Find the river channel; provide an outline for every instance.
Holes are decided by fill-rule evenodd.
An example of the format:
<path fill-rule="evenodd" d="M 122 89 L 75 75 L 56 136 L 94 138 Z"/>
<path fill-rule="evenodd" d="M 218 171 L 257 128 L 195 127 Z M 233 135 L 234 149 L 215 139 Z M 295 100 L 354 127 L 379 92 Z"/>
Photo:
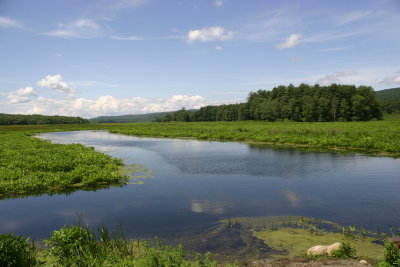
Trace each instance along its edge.
<path fill-rule="evenodd" d="M 158 138 L 144 138 L 114 134 L 102 131 L 76 131 L 40 134 L 40 137 L 55 143 L 70 144 L 77 143 L 93 147 L 98 151 L 123 159 L 126 164 L 137 164 L 149 177 L 135 179 L 126 186 L 90 191 L 77 191 L 69 194 L 43 195 L 0 201 L 0 232 L 12 232 L 36 239 L 49 237 L 52 231 L 66 225 L 76 222 L 80 214 L 85 222 L 93 227 L 104 226 L 112 228 L 121 223 L 127 236 L 134 238 L 151 238 L 155 236 L 165 237 L 199 231 L 216 224 L 218 220 L 237 217 L 293 215 L 318 218 L 346 225 L 357 225 L 373 230 L 377 227 L 399 226 L 400 218 L 400 160 L 386 157 L 372 157 L 353 153 L 317 152 L 256 146 L 243 143 L 219 142 Z"/>

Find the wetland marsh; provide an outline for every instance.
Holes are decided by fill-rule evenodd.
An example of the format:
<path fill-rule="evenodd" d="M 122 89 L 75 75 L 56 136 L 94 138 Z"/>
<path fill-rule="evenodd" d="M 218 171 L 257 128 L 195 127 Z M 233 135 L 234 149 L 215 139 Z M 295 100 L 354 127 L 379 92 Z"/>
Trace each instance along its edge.
<path fill-rule="evenodd" d="M 219 220 L 231 217 L 292 215 L 320 218 L 344 225 L 357 225 L 373 230 L 377 225 L 383 228 L 396 225 L 400 219 L 400 197 L 397 193 L 400 189 L 400 183 L 398 179 L 399 159 L 380 157 L 370 157 L 353 153 L 343 154 L 335 152 L 309 152 L 293 149 L 282 149 L 238 143 L 156 138 L 143 138 L 121 135 L 99 131 L 41 133 L 42 138 L 48 139 L 55 144 L 79 143 L 114 157 L 123 159 L 125 164 L 140 164 L 152 172 L 152 178 L 141 178 L 142 184 L 134 184 L 95 191 L 77 191 L 69 194 L 33 196 L 19 199 L 2 200 L 0 204 L 0 212 L 2 216 L 1 232 L 13 232 L 37 238 L 47 236 L 51 231 L 74 221 L 77 214 L 82 214 L 92 226 L 112 226 L 121 221 L 125 227 L 126 234 L 131 237 L 166 237 L 204 229 L 213 225 Z"/>

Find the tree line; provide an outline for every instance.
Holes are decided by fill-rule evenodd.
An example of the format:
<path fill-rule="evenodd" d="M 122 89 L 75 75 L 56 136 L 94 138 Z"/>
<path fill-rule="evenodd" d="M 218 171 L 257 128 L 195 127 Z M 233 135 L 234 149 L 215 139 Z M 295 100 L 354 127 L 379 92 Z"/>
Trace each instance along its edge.
<path fill-rule="evenodd" d="M 0 113 L 0 125 L 28 125 L 51 124 L 81 124 L 88 123 L 88 120 L 79 117 L 57 116 L 32 115 L 9 114 L 4 114 Z"/>
<path fill-rule="evenodd" d="M 367 121 L 373 119 L 382 119 L 382 109 L 376 98 L 373 88 L 369 86 L 361 86 L 332 84 L 327 86 L 300 84 L 298 87 L 291 84 L 288 86 L 278 86 L 269 91 L 265 90 L 259 90 L 256 92 L 250 92 L 246 103 L 215 106 L 205 106 L 196 111 L 188 111 L 184 109 L 175 112 L 171 114 L 166 114 L 161 121 L 226 121 L 249 120 L 262 120 L 266 121 L 287 120 L 302 122 L 357 121 Z"/>

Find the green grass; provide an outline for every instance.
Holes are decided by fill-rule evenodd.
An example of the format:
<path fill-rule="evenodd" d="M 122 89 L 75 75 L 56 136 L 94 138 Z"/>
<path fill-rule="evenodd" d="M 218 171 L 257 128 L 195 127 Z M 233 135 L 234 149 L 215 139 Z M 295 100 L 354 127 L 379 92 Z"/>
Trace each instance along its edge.
<path fill-rule="evenodd" d="M 306 229 L 297 229 L 284 227 L 274 230 L 255 231 L 253 235 L 262 240 L 271 247 L 278 250 L 286 250 L 287 254 L 282 256 L 287 257 L 304 256 L 306 251 L 311 247 L 318 245 L 329 245 L 338 242 L 342 242 L 343 238 L 341 234 L 323 231 L 319 231 L 318 233 L 313 233 Z M 357 257 L 378 260 L 382 260 L 384 252 L 384 247 L 373 243 L 374 238 L 368 237 L 357 236 L 353 239 L 347 239 L 348 242 L 355 248 Z"/>
<path fill-rule="evenodd" d="M 176 138 L 192 138 L 204 140 L 243 141 L 253 143 L 257 143 L 331 149 L 340 149 L 357 150 L 367 152 L 377 152 L 385 154 L 400 155 L 400 121 L 380 121 L 358 122 L 338 122 L 316 123 L 276 122 L 267 122 L 243 121 L 241 122 L 195 122 L 189 123 L 181 122 L 159 123 L 146 123 L 121 125 L 111 128 L 109 132 L 129 135 L 167 137 Z"/>
<path fill-rule="evenodd" d="M 234 227 L 240 226 L 239 229 L 247 229 L 251 231 L 252 235 L 261 240 L 275 251 L 284 253 L 271 254 L 272 257 L 277 258 L 307 257 L 305 252 L 310 248 L 317 245 L 329 245 L 338 242 L 346 244 L 355 249 L 355 253 L 354 257 L 379 261 L 383 259 L 385 248 L 381 245 L 376 244 L 375 241 L 380 241 L 385 239 L 385 235 L 371 232 L 364 232 L 359 229 L 349 232 L 343 231 L 343 229 L 348 229 L 348 227 L 342 227 L 336 223 L 314 218 L 297 216 L 266 216 L 264 217 L 241 217 L 221 220 L 220 223 Z"/>
<path fill-rule="evenodd" d="M 123 164 L 122 160 L 113 158 L 104 154 L 95 151 L 91 148 L 76 144 L 68 145 L 54 144 L 31 136 L 32 132 L 26 131 L 0 131 L 0 198 L 14 197 L 28 194 L 32 194 L 66 192 L 80 188 L 91 188 L 97 186 L 105 186 L 113 184 L 122 184 L 126 183 L 128 178 L 119 171 Z"/>

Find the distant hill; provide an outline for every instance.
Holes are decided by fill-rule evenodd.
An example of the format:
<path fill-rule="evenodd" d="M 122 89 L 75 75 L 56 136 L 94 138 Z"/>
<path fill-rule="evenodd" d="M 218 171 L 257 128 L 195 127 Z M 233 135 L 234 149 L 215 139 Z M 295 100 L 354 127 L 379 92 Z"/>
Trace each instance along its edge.
<path fill-rule="evenodd" d="M 79 117 L 59 116 L 48 116 L 35 114 L 31 115 L 9 114 L 0 113 L 0 125 L 28 125 L 51 124 L 81 124 L 88 123 L 88 120 Z"/>
<path fill-rule="evenodd" d="M 387 89 L 379 91 L 375 91 L 376 95 L 377 98 L 382 107 L 384 112 L 388 114 L 395 113 L 397 113 L 396 114 L 400 112 L 400 87 L 396 88 Z"/>
<path fill-rule="evenodd" d="M 159 113 L 154 113 L 140 114 L 132 115 L 110 116 L 101 116 L 90 119 L 89 118 L 89 122 L 94 123 L 124 123 L 145 122 L 154 122 L 158 121 L 167 114 L 171 113 L 173 112 L 157 112 Z"/>
<path fill-rule="evenodd" d="M 383 102 L 396 100 L 400 100 L 400 87 L 396 88 L 394 88 L 381 90 L 379 91 L 375 91 L 378 101 Z"/>

